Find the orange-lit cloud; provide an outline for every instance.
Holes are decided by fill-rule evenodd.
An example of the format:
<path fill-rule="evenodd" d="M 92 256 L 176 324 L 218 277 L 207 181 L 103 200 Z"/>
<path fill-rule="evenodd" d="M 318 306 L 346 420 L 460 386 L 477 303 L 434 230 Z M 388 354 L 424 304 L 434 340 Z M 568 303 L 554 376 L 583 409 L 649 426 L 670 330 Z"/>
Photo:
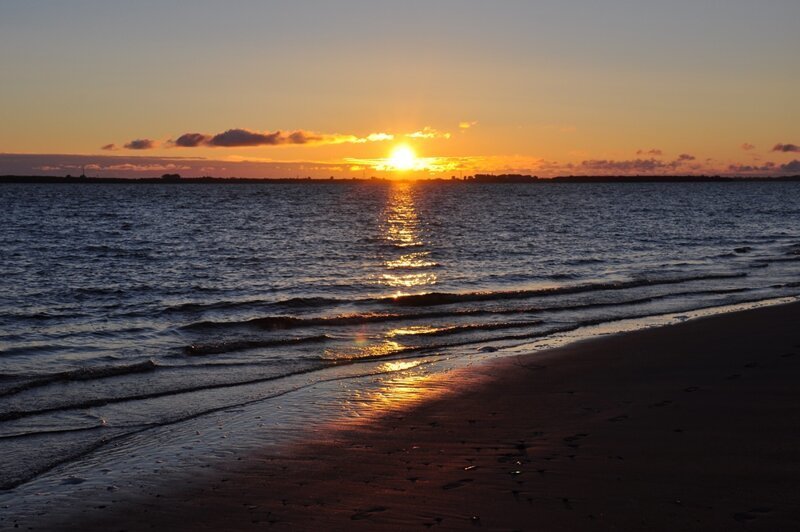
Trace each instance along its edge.
<path fill-rule="evenodd" d="M 416 139 L 450 139 L 452 134 L 445 132 L 441 132 L 431 127 L 427 126 L 421 130 L 404 135 L 409 138 Z"/>
<path fill-rule="evenodd" d="M 393 134 L 383 133 L 374 133 L 362 138 L 354 138 L 356 139 L 351 141 L 354 143 L 378 142 L 385 141 L 390 141 L 395 138 Z"/>
<path fill-rule="evenodd" d="M 741 149 L 745 151 L 750 151 L 756 148 L 756 146 L 750 143 L 746 142 L 741 145 Z"/>
<path fill-rule="evenodd" d="M 463 121 L 459 123 L 459 128 L 462 130 L 466 130 L 471 128 L 477 125 L 479 123 L 476 121 Z"/>

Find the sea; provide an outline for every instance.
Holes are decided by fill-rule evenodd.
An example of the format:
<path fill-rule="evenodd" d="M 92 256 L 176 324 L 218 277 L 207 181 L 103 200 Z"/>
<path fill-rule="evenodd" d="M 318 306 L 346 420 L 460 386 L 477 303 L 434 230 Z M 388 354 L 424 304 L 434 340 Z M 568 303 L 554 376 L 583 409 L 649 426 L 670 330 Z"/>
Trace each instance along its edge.
<path fill-rule="evenodd" d="M 0 502 L 67 496 L 82 482 L 98 488 L 131 484 L 167 466 L 178 468 L 300 434 L 320 423 L 335 423 L 338 416 L 358 417 L 391 405 L 397 388 L 413 396 L 414 380 L 485 360 L 523 352 L 554 338 L 578 338 L 617 323 L 650 323 L 660 315 L 677 321 L 698 313 L 797 299 L 800 294 L 800 182 L 483 184 L 466 182 L 377 182 L 318 183 L 0 184 Z"/>

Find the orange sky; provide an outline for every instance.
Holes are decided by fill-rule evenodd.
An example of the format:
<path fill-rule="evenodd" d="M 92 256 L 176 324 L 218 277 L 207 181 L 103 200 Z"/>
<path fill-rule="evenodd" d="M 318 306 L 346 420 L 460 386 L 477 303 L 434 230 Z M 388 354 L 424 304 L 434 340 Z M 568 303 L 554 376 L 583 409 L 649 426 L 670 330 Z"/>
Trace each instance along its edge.
<path fill-rule="evenodd" d="M 709 173 L 751 175 L 800 174 L 800 106 L 796 95 L 800 74 L 795 66 L 800 37 L 794 26 L 800 18 L 800 4 L 789 0 L 709 2 L 554 1 L 493 3 L 449 0 L 379 3 L 353 0 L 331 3 L 300 1 L 277 9 L 269 3 L 238 1 L 222 6 L 210 1 L 137 4 L 83 0 L 73 4 L 5 3 L 0 7 L 0 102 L 0 173 L 66 174 L 86 165 L 90 174 L 136 176 L 175 170 L 190 175 L 237 175 L 248 177 L 448 176 L 481 172 L 514 172 L 549 176 L 567 174 Z M 402 173 L 389 159 L 398 145 L 407 145 L 419 158 Z"/>

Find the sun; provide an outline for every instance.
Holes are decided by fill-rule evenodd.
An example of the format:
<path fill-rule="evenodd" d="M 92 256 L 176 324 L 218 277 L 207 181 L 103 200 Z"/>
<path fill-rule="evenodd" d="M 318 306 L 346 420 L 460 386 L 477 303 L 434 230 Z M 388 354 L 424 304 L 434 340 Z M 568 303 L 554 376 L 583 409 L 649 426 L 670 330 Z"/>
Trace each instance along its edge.
<path fill-rule="evenodd" d="M 418 164 L 418 159 L 413 149 L 406 145 L 399 145 L 392 150 L 387 162 L 389 167 L 395 170 L 402 171 L 406 171 L 414 169 Z"/>

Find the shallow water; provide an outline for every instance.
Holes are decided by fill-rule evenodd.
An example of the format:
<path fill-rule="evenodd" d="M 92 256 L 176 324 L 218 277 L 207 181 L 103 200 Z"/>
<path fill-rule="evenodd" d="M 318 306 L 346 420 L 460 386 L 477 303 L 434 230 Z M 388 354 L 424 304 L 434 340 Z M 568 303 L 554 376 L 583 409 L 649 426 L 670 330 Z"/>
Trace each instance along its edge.
<path fill-rule="evenodd" d="M 176 422 L 247 404 L 285 400 L 287 392 L 342 379 L 358 389 L 360 376 L 384 375 L 446 356 L 449 368 L 482 350 L 499 352 L 591 325 L 800 294 L 800 183 L 594 184 L 483 185 L 458 183 L 398 183 L 130 185 L 0 185 L 0 466 L 0 486 L 10 488 L 35 477 L 58 463 L 87 460 L 87 453 L 131 435 L 144 440 Z M 279 416 L 284 427 L 309 424 L 308 404 L 293 404 L 295 414 Z M 321 384 L 315 393 L 294 394 L 292 401 L 310 401 L 327 389 Z"/>

